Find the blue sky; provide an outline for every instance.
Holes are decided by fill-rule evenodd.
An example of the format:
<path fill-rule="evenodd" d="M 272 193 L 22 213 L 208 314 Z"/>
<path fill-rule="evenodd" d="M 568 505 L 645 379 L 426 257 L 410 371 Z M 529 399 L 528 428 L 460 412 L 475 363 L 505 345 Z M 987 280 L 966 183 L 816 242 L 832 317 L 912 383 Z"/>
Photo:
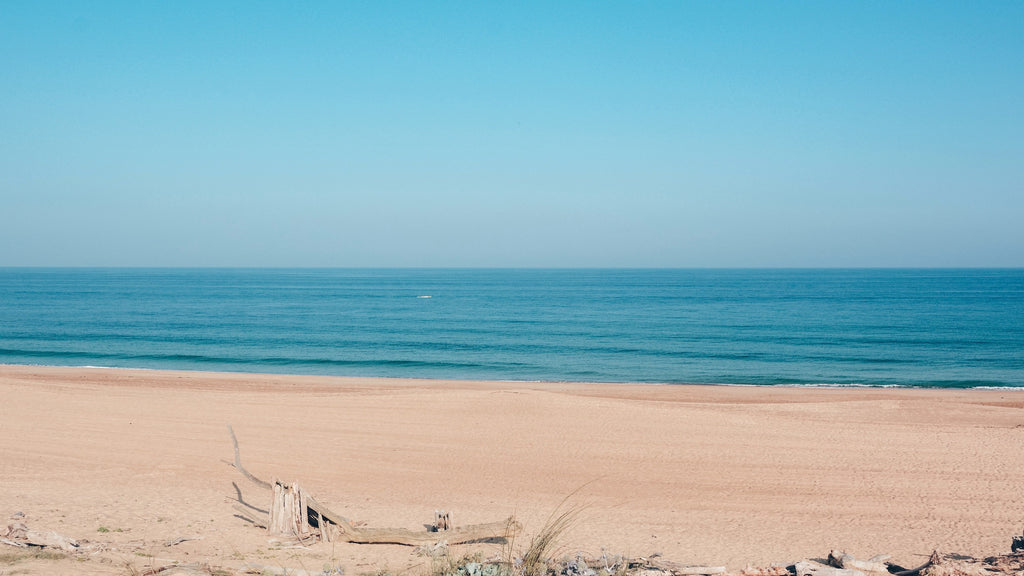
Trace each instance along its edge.
<path fill-rule="evenodd" d="M 607 266 L 616 267 L 1024 266 L 1024 3 L 1020 2 L 124 2 L 0 2 L 0 266 Z"/>

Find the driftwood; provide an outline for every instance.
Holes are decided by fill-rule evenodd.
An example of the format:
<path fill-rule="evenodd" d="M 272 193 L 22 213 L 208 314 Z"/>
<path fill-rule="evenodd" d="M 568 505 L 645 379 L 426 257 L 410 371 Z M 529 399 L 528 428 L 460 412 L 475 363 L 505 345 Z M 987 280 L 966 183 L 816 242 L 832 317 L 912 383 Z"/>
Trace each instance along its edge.
<path fill-rule="evenodd" d="M 785 566 L 779 565 L 772 565 L 774 566 L 754 568 L 756 567 L 748 567 L 740 571 L 739 576 L 790 576 L 790 572 Z"/>
<path fill-rule="evenodd" d="M 139 572 L 139 576 L 211 576 L 213 572 L 210 567 L 197 563 L 189 563 L 187 564 L 175 564 L 147 569 Z"/>
<path fill-rule="evenodd" d="M 385 543 L 415 546 L 435 544 L 441 540 L 454 544 L 490 540 L 506 540 L 512 537 L 521 529 L 521 525 L 511 517 L 503 521 L 484 524 L 450 527 L 443 531 L 415 531 L 398 528 L 369 528 L 357 527 L 348 519 L 330 509 L 302 490 L 295 484 L 286 484 L 276 480 L 272 483 L 261 480 L 250 473 L 241 463 L 238 441 L 230 424 L 228 428 L 234 447 L 234 466 L 245 477 L 258 486 L 273 491 L 274 498 L 267 524 L 268 530 L 273 534 L 287 533 L 300 539 L 313 533 L 309 525 L 310 518 L 317 523 L 318 536 L 325 541 L 332 539 L 353 543 Z M 251 512 L 244 512 L 252 521 L 256 521 Z"/>
<path fill-rule="evenodd" d="M 175 546 L 182 543 L 190 541 L 202 540 L 204 538 L 201 536 L 199 537 L 179 537 L 171 539 L 164 541 L 163 545 L 166 547 L 170 547 Z"/>
<path fill-rule="evenodd" d="M 684 564 L 658 559 L 654 557 L 649 558 L 641 557 L 628 558 L 630 557 L 604 555 L 596 558 L 587 558 L 579 556 L 564 563 L 561 570 L 556 570 L 554 574 L 564 576 L 596 576 L 600 574 L 618 574 L 623 573 L 644 576 L 657 576 L 661 575 L 682 576 L 715 576 L 727 573 L 727 568 L 723 566 L 715 566 Z"/>
<path fill-rule="evenodd" d="M 301 540 L 308 538 L 311 533 L 309 521 L 308 498 L 297 482 L 287 485 L 275 480 L 273 487 L 273 503 L 270 510 L 268 531 L 273 535 L 295 535 Z"/>
<path fill-rule="evenodd" d="M 900 569 L 903 568 L 893 565 L 891 568 L 891 573 L 895 576 L 917 576 L 935 562 L 938 562 L 937 552 L 934 552 L 927 562 L 913 569 Z M 896 572 L 892 572 L 893 569 Z"/>
<path fill-rule="evenodd" d="M 892 556 L 886 555 L 878 555 L 873 557 L 868 560 L 859 560 L 847 553 L 842 551 L 832 550 L 828 558 L 829 564 L 834 567 L 842 569 L 855 570 L 867 573 L 876 573 L 889 574 L 888 565 L 884 562 Z"/>
<path fill-rule="evenodd" d="M 995 563 L 1001 560 L 996 558 L 981 560 L 966 556 L 952 555 L 943 556 L 934 551 L 928 562 L 918 573 L 924 576 L 988 576 L 999 573 L 1012 574 L 1019 573 L 1020 565 L 1015 571 L 1006 566 L 1000 567 L 994 571 L 990 570 L 990 562 Z"/>
<path fill-rule="evenodd" d="M 23 548 L 28 547 L 28 544 L 26 543 L 8 539 L 0 536 L 0 543 L 15 547 L 21 547 Z"/>
<path fill-rule="evenodd" d="M 866 576 L 863 572 L 857 570 L 837 568 L 819 563 L 814 561 L 806 560 L 794 564 L 795 576 Z"/>
<path fill-rule="evenodd" d="M 397 528 L 355 528 L 350 525 L 346 527 L 340 526 L 338 539 L 352 543 L 385 543 L 417 546 L 435 544 L 440 540 L 444 540 L 451 544 L 456 544 L 497 539 L 508 539 L 522 528 L 514 519 L 510 518 L 504 521 L 485 524 L 470 525 L 453 528 L 443 533 L 422 531 L 415 531 Z"/>
<path fill-rule="evenodd" d="M 451 518 L 451 513 L 449 512 L 435 510 L 434 522 L 432 530 L 436 532 L 449 530 L 453 526 Z"/>
<path fill-rule="evenodd" d="M 317 571 L 313 572 L 301 569 L 288 569 L 278 566 L 251 563 L 247 563 L 241 567 L 245 574 L 251 574 L 263 576 L 321 576 L 328 573 L 325 571 Z M 337 572 L 330 572 L 331 575 Z"/>
<path fill-rule="evenodd" d="M 668 569 L 672 574 L 680 576 L 699 576 L 703 575 L 708 576 L 722 574 L 726 573 L 726 566 L 678 566 L 680 567 Z"/>
<path fill-rule="evenodd" d="M 18 547 L 27 547 L 31 546 L 38 547 L 58 548 L 64 551 L 69 552 L 76 550 L 79 545 L 77 541 L 54 531 L 37 531 L 29 529 L 24 523 L 16 522 L 8 526 L 6 531 L 0 538 L 0 543 Z"/>
<path fill-rule="evenodd" d="M 686 565 L 668 561 L 651 559 L 646 561 L 646 568 L 670 573 L 679 576 L 708 576 L 721 574 L 725 574 L 727 570 L 725 566 Z"/>

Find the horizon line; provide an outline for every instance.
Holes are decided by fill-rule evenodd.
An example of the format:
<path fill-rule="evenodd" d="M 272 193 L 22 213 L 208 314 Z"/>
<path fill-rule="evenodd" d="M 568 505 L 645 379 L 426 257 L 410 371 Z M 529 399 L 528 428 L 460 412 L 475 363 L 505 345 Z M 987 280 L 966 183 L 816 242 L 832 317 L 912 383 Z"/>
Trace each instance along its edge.
<path fill-rule="evenodd" d="M 0 270 L 20 269 L 51 270 L 257 270 L 1024 270 L 1024 265 L 1010 266 L 930 266 L 926 265 L 896 266 L 879 265 L 875 266 L 269 266 L 247 265 L 172 265 L 166 266 L 126 265 L 0 265 Z"/>

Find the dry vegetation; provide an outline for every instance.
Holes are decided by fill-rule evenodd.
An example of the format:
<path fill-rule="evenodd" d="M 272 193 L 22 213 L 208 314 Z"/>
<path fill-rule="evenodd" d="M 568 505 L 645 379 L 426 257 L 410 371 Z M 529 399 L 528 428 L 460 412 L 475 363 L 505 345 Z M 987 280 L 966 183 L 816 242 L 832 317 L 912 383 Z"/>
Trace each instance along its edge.
<path fill-rule="evenodd" d="M 561 539 L 577 522 L 582 508 L 563 501 L 524 548 L 518 548 L 514 537 L 505 541 L 501 554 L 485 559 L 480 553 L 458 555 L 443 541 L 443 532 L 439 532 L 437 544 L 417 547 L 414 553 L 429 559 L 417 570 L 393 571 L 385 568 L 367 572 L 348 572 L 335 557 L 313 569 L 304 565 L 315 562 L 312 556 L 293 555 L 289 562 L 241 562 L 223 565 L 156 558 L 142 546 L 129 555 L 97 541 L 76 541 L 53 532 L 35 532 L 16 521 L 0 534 L 0 545 L 7 549 L 0 553 L 0 576 L 55 574 L 87 574 L 120 576 L 342 576 L 348 573 L 358 576 L 775 576 L 993 576 L 1001 574 L 1024 576 L 1024 537 L 1013 538 L 1011 553 L 982 559 L 962 555 L 933 553 L 927 562 L 916 568 L 907 568 L 888 562 L 885 555 L 862 561 L 840 551 L 832 551 L 826 559 L 806 559 L 790 564 L 777 564 L 765 567 L 747 567 L 739 572 L 729 573 L 724 566 L 689 566 L 657 558 L 633 558 L 605 555 L 595 558 L 565 555 Z M 173 540 L 162 544 L 167 548 L 179 542 Z"/>

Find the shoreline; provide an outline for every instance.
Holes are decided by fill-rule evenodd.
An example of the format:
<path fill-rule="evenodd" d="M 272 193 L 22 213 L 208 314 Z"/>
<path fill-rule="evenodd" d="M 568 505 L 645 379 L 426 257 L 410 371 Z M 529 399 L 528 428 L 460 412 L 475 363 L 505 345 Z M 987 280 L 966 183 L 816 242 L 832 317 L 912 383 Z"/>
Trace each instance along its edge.
<path fill-rule="evenodd" d="M 260 497 L 225 460 L 232 456 L 225 425 L 235 426 L 246 467 L 258 476 L 296 480 L 333 510 L 369 525 L 421 529 L 435 509 L 452 510 L 456 524 L 490 522 L 514 514 L 525 526 L 524 543 L 568 494 L 585 510 L 565 539 L 564 553 L 648 555 L 659 552 L 668 560 L 740 567 L 817 557 L 836 547 L 863 558 L 886 552 L 905 565 L 918 565 L 934 549 L 981 556 L 1007 552 L 1011 536 L 1020 534 L 1024 508 L 1018 480 L 1024 475 L 1024 399 L 1008 390 L 632 384 L 407 379 L 0 365 L 0 519 L 24 511 L 33 526 L 57 530 L 75 538 L 158 541 L 189 534 L 204 538 L 161 551 L 231 565 L 233 555 L 288 555 L 268 549 L 266 534 L 233 516 L 234 483 L 256 502 Z M 396 570 L 423 563 L 407 547 L 319 543 L 306 553 L 309 561 L 333 554 L 355 574 L 386 566 Z M 100 525 L 126 532 L 98 535 Z M 496 545 L 477 545 L 484 555 L 494 553 Z"/>
<path fill-rule="evenodd" d="M 159 368 L 82 365 L 21 364 L 0 362 L 0 368 L 9 367 L 97 370 L 182 373 L 193 374 L 249 375 L 256 377 L 286 377 L 326 379 L 377 381 L 385 382 L 394 381 L 436 382 L 440 383 L 453 382 L 487 382 L 513 385 L 548 384 L 572 384 L 589 386 L 684 386 L 773 388 L 857 390 L 862 389 L 914 390 L 969 390 L 1024 391 L 1024 385 L 939 386 L 896 384 L 834 383 L 763 383 L 759 384 L 720 382 L 669 382 L 623 381 L 535 380 L 484 379 L 474 378 L 436 378 L 393 376 L 371 376 L 310 374 L 291 372 L 230 371 L 175 368 Z"/>

